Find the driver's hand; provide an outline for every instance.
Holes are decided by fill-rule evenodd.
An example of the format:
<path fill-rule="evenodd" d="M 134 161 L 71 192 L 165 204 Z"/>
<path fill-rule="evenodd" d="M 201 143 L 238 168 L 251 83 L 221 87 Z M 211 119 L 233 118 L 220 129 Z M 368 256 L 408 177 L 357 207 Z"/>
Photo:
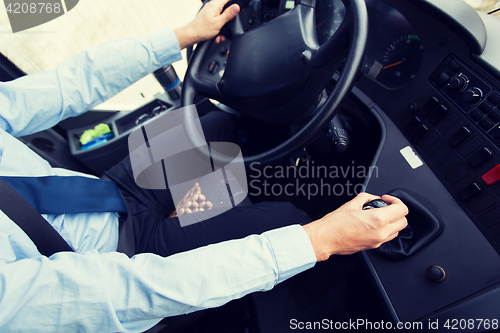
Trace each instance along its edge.
<path fill-rule="evenodd" d="M 224 25 L 231 20 L 239 13 L 240 9 L 239 5 L 235 4 L 232 5 L 222 12 L 223 9 L 229 0 L 211 0 L 202 8 L 193 21 L 186 26 L 175 30 L 181 49 L 185 48 L 200 42 L 216 37 Z M 221 38 L 219 35 L 218 42 Z"/>
<path fill-rule="evenodd" d="M 333 212 L 318 220 L 304 226 L 313 246 L 318 261 L 326 260 L 330 255 L 337 254 L 345 255 L 354 253 L 359 251 L 377 248 L 382 244 L 395 238 L 401 230 L 407 226 L 407 221 L 405 217 L 408 213 L 408 209 L 400 199 L 387 195 L 382 196 L 382 199 L 389 203 L 389 206 L 382 208 L 366 210 L 362 209 L 363 204 L 369 201 L 380 198 L 380 197 L 366 193 L 362 193 Z"/>

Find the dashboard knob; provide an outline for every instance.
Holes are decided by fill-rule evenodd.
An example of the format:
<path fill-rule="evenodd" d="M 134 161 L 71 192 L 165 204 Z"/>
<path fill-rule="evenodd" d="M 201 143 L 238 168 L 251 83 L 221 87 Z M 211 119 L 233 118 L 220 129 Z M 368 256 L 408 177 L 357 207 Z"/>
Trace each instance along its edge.
<path fill-rule="evenodd" d="M 472 87 L 464 92 L 462 97 L 464 101 L 465 101 L 473 105 L 479 103 L 483 95 L 481 90 L 480 89 L 476 87 Z"/>
<path fill-rule="evenodd" d="M 462 91 L 466 88 L 468 83 L 468 79 L 465 76 L 461 75 L 456 75 L 458 76 L 454 76 L 448 83 L 448 87 L 453 90 Z"/>
<path fill-rule="evenodd" d="M 439 283 L 445 281 L 447 277 L 446 271 L 440 266 L 439 265 L 431 264 L 433 265 L 429 265 L 426 269 L 426 275 L 431 281 Z"/>

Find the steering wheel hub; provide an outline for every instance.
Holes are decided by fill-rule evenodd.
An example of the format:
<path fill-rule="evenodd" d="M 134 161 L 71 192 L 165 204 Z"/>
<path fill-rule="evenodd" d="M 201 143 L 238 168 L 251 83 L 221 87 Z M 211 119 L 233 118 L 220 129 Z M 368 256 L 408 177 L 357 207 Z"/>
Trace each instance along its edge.
<path fill-rule="evenodd" d="M 225 73 L 219 85 L 222 95 L 228 99 L 238 101 L 249 109 L 260 108 L 270 109 L 280 107 L 289 103 L 300 93 L 307 81 L 313 66 L 316 53 L 319 48 L 314 31 L 314 9 L 308 6 L 298 5 L 295 9 L 247 33 L 235 37 L 232 42 Z"/>

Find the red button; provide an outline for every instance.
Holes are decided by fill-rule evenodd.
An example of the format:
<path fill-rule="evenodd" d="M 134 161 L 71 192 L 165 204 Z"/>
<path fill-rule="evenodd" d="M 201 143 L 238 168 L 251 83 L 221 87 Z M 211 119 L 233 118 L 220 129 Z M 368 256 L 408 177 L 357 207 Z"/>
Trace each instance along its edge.
<path fill-rule="evenodd" d="M 499 164 L 488 172 L 482 176 L 483 181 L 488 185 L 492 185 L 499 181 L 500 179 L 500 164 Z"/>

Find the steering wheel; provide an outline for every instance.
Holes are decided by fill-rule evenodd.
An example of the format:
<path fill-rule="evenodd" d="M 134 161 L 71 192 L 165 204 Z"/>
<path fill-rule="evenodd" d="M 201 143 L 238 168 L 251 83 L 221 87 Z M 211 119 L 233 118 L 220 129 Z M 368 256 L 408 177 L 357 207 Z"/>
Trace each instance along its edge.
<path fill-rule="evenodd" d="M 363 59 L 367 37 L 368 21 L 365 0 L 342 0 L 346 9 L 346 14 L 343 22 L 334 34 L 323 44 L 319 45 L 316 34 L 315 16 L 316 0 L 299 0 L 294 9 L 248 32 L 244 32 L 238 19 L 239 15 L 227 25 L 232 33 L 230 50 L 225 71 L 219 82 L 210 81 L 201 77 L 202 64 L 214 40 L 206 41 L 198 45 L 192 56 L 185 76 L 181 98 L 181 107 L 193 104 L 196 96 L 201 95 L 214 99 L 249 116 L 270 122 L 279 123 L 286 119 L 294 119 L 303 115 L 317 98 L 330 80 L 343 59 L 346 61 L 336 84 L 326 101 L 301 129 L 284 142 L 271 149 L 256 155 L 243 157 L 246 165 L 256 162 L 266 165 L 276 162 L 302 148 L 327 126 L 336 114 L 341 101 L 351 90 Z M 206 143 L 197 130 L 195 119 L 196 115 L 192 112 L 183 112 L 183 122 L 190 141 L 195 146 L 202 146 Z M 250 0 L 230 1 L 226 7 L 237 2 L 242 9 Z"/>

